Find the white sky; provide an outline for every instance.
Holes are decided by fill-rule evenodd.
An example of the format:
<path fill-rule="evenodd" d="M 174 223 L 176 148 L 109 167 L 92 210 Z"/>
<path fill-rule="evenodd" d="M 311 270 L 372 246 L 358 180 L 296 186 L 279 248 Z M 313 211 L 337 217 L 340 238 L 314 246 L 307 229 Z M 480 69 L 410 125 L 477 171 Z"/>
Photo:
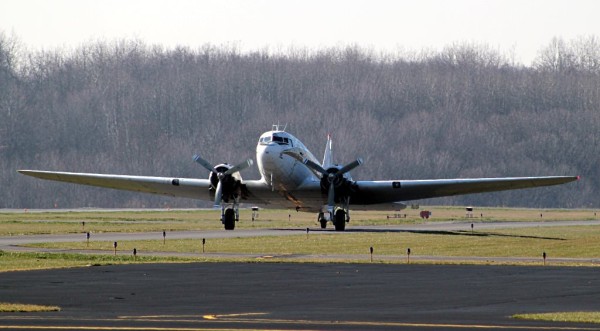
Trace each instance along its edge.
<path fill-rule="evenodd" d="M 245 50 L 269 49 L 274 50 L 286 49 L 290 46 L 318 48 L 356 44 L 378 51 L 419 50 L 426 48 L 440 49 L 455 42 L 485 43 L 492 48 L 507 52 L 514 51 L 518 62 L 529 64 L 540 48 L 548 44 L 555 35 L 569 40 L 580 36 L 600 35 L 600 0 L 420 0 L 408 1 L 360 0 L 260 0 L 208 1 L 192 0 L 0 0 L 0 30 L 9 35 L 15 34 L 28 49 L 53 49 L 59 47 L 73 48 L 90 41 L 138 38 L 150 44 L 160 44 L 166 47 L 184 45 L 195 48 L 208 43 L 216 45 L 234 44 Z"/>

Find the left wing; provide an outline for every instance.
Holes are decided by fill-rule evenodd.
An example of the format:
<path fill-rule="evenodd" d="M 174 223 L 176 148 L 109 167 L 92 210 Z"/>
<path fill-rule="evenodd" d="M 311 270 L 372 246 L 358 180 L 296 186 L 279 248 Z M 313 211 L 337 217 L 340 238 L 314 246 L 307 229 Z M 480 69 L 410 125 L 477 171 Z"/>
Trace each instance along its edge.
<path fill-rule="evenodd" d="M 423 199 L 467 194 L 499 191 L 557 185 L 579 180 L 579 176 L 548 176 L 546 177 L 516 177 L 494 178 L 459 179 L 417 180 L 379 181 L 359 181 L 355 182 L 358 188 L 356 193 L 351 196 L 351 203 L 364 205 Z"/>
<path fill-rule="evenodd" d="M 27 170 L 18 170 L 19 173 L 30 176 L 43 179 L 93 186 L 124 190 L 165 195 L 176 197 L 182 197 L 206 200 L 211 200 L 209 193 L 210 181 L 207 179 L 196 179 L 169 177 L 135 176 L 87 173 L 57 172 L 49 171 Z"/>
<path fill-rule="evenodd" d="M 62 172 L 31 170 L 17 170 L 22 174 L 42 179 L 58 181 L 84 185 L 108 188 L 178 197 L 182 197 L 210 201 L 214 201 L 214 190 L 210 190 L 211 182 L 207 179 L 198 179 L 171 177 L 137 176 L 105 174 Z M 296 206 L 293 200 L 288 197 L 287 199 L 277 192 L 272 190 L 264 181 L 258 180 L 242 181 L 243 190 L 241 202 L 245 203 L 269 206 L 277 208 L 292 208 Z M 320 191 L 317 185 L 318 194 L 309 194 L 316 199 L 320 199 Z"/>

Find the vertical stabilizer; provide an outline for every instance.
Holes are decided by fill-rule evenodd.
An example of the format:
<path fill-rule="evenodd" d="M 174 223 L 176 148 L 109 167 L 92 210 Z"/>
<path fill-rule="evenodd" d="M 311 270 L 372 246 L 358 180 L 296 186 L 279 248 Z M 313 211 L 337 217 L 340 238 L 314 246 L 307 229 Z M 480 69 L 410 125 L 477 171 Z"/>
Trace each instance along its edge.
<path fill-rule="evenodd" d="M 331 136 L 329 133 L 327 136 L 327 141 L 324 154 L 322 166 L 325 169 L 327 169 L 333 165 L 332 144 Z"/>

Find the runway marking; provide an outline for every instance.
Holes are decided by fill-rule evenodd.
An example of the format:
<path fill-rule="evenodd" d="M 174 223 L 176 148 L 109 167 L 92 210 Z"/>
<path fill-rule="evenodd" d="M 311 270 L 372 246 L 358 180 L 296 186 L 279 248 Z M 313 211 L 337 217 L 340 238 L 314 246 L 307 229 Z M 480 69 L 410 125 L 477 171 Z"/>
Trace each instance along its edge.
<path fill-rule="evenodd" d="M 290 325 L 295 324 L 315 326 L 325 326 L 337 325 L 341 326 L 376 327 L 405 327 L 428 328 L 444 328 L 467 329 L 493 329 L 497 330 L 508 329 L 541 330 L 600 330 L 599 327 L 543 326 L 511 325 L 475 324 L 430 323 L 389 322 L 349 321 L 324 321 L 304 320 L 282 319 L 256 318 L 251 317 L 268 315 L 269 313 L 254 312 L 256 313 L 219 314 L 193 315 L 169 315 L 147 316 L 123 316 L 118 318 L 126 318 L 133 321 L 160 322 L 202 322 L 202 319 L 207 322 L 220 323 L 232 323 L 247 324 L 254 323 L 275 325 L 280 324 Z M 238 318 L 247 316 L 251 318 Z M 193 318 L 191 319 L 181 319 L 183 318 Z"/>
<path fill-rule="evenodd" d="M 202 318 L 206 320 L 209 320 L 226 319 L 230 317 L 249 316 L 256 316 L 267 315 L 270 313 L 239 313 L 237 314 L 231 314 L 211 315 L 203 315 Z"/>

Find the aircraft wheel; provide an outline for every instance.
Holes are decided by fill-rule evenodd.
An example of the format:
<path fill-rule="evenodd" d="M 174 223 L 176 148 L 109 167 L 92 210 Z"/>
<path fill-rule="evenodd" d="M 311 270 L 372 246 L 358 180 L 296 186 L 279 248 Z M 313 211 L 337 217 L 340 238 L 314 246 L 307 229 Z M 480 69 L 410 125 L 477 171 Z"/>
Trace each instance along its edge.
<path fill-rule="evenodd" d="M 338 209 L 335 213 L 334 220 L 335 230 L 338 231 L 344 231 L 345 229 L 346 219 L 346 213 L 343 209 Z"/>
<path fill-rule="evenodd" d="M 235 213 L 233 209 L 231 208 L 229 208 L 225 210 L 224 221 L 224 226 L 225 230 L 234 230 L 235 226 Z"/>
<path fill-rule="evenodd" d="M 325 229 L 327 226 L 327 220 L 324 218 L 323 213 L 319 213 L 318 220 L 322 229 Z"/>

